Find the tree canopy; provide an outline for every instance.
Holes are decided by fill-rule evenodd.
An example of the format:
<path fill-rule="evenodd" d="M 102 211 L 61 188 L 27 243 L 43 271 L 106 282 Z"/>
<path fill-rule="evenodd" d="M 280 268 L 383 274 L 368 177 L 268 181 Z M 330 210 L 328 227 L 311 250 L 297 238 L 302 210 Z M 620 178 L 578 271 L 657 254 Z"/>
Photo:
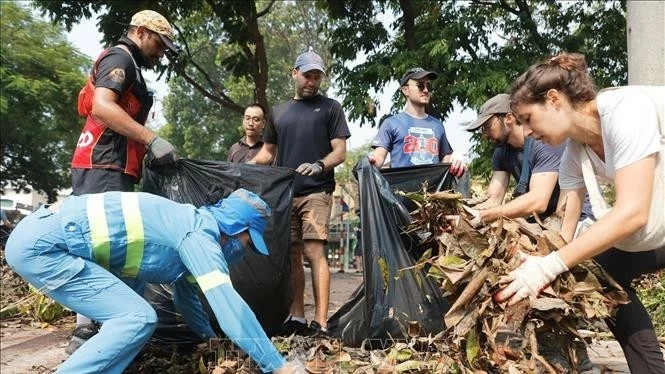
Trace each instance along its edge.
<path fill-rule="evenodd" d="M 168 126 L 163 130 L 188 157 L 222 158 L 232 139 L 238 136 L 239 116 L 245 104 L 256 101 L 267 107 L 290 94 L 288 71 L 295 55 L 311 45 L 322 54 L 330 57 L 331 73 L 350 120 L 373 126 L 379 125 L 382 118 L 377 118 L 378 92 L 390 82 L 397 79 L 410 67 L 417 66 L 439 72 L 429 113 L 444 120 L 456 103 L 464 107 L 477 108 L 491 96 L 508 90 L 510 82 L 532 63 L 563 50 L 586 53 L 593 77 L 600 87 L 626 83 L 626 43 L 625 0 L 558 2 L 543 0 L 447 0 L 425 1 L 391 0 L 328 0 L 283 2 L 274 0 L 232 1 L 224 0 L 195 0 L 188 2 L 161 2 L 152 0 L 139 2 L 101 1 L 96 2 L 35 0 L 34 4 L 53 19 L 69 28 L 83 18 L 100 15 L 98 25 L 107 44 L 113 43 L 126 29 L 125 25 L 136 11 L 149 8 L 160 12 L 172 22 L 177 31 L 177 43 L 181 48 L 181 56 L 163 70 L 175 78 L 166 106 Z M 473 150 L 482 156 L 473 163 L 477 171 L 488 173 L 487 157 L 492 147 L 480 139 Z M 403 107 L 403 98 L 395 91 L 391 113 Z"/>
<path fill-rule="evenodd" d="M 561 2 L 542 0 L 501 0 L 497 1 L 471 0 L 410 1 L 406 0 L 326 0 L 324 3 L 334 28 L 330 34 L 331 54 L 339 63 L 334 68 L 343 105 L 351 120 L 375 126 L 383 119 L 376 116 L 377 89 L 400 77 L 409 68 L 419 66 L 439 73 L 438 79 L 433 82 L 434 93 L 429 113 L 444 120 L 458 102 L 462 107 L 478 108 L 488 99 L 496 94 L 508 91 L 511 81 L 531 64 L 561 51 L 576 51 L 586 54 L 592 75 L 599 87 L 622 84 L 627 82 L 627 58 L 625 14 L 625 1 L 590 1 Z M 484 156 L 475 159 L 475 170 L 489 174 L 491 167 L 488 161 L 492 147 L 476 136 L 475 153 Z M 402 108 L 404 99 L 395 91 L 391 114 Z M 356 64 L 356 57 L 360 52 L 365 58 L 364 62 Z M 393 19 L 392 23 L 386 24 L 386 19 Z"/>
<path fill-rule="evenodd" d="M 64 29 L 33 17 L 29 10 L 14 2 L 1 2 L 0 6 L 2 43 L 0 43 L 0 79 L 1 83 L 0 112 L 2 119 L 2 134 L 0 138 L 1 174 L 1 186 L 3 190 L 11 183 L 11 187 L 18 190 L 34 189 L 45 192 L 51 201 L 57 197 L 57 190 L 70 186 L 69 169 L 71 158 L 83 120 L 77 115 L 76 104 L 77 94 L 85 82 L 90 65 L 89 58 L 81 54 L 67 42 Z"/>
<path fill-rule="evenodd" d="M 190 158 L 225 159 L 229 146 L 242 136 L 242 126 L 241 115 L 236 111 L 220 105 L 217 101 L 212 100 L 185 79 L 179 76 L 170 81 L 170 94 L 165 102 L 165 117 L 168 123 L 161 131 L 164 136 L 170 139 L 182 155 Z M 259 20 L 259 29 L 263 37 L 268 55 L 268 71 L 265 95 L 270 106 L 284 101 L 293 96 L 293 88 L 290 72 L 296 56 L 311 47 L 326 59 L 328 55 L 326 41 L 318 36 L 318 31 L 324 24 L 326 17 L 317 17 L 316 3 L 311 2 L 277 2 L 272 6 L 271 11 Z M 240 50 L 239 46 L 210 40 L 208 34 L 192 34 L 187 43 L 198 51 L 197 59 L 201 63 L 196 67 L 189 65 L 184 69 L 192 76 L 196 76 L 202 71 L 212 72 L 209 79 L 224 85 L 226 95 L 234 100 L 241 108 L 258 101 L 254 82 L 245 75 L 235 76 L 224 72 L 223 63 L 228 57 L 237 54 Z M 179 21 L 187 27 L 190 21 L 195 28 L 200 22 L 200 17 Z M 222 33 L 221 26 L 212 23 L 208 30 L 214 34 Z M 201 76 L 197 79 L 205 79 Z"/>

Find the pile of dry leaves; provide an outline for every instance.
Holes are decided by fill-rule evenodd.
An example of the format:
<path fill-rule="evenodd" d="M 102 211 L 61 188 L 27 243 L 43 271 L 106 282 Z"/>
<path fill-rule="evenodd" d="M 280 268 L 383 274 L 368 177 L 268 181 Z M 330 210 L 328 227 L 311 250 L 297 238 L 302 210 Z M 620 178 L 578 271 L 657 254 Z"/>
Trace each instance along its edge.
<path fill-rule="evenodd" d="M 469 224 L 459 195 L 447 193 L 406 195 L 419 207 L 412 213 L 413 223 L 407 231 L 422 239 L 420 259 L 413 268 L 402 270 L 426 274 L 439 282 L 452 307 L 444 317 L 448 329 L 435 336 L 419 337 L 417 324 L 412 325 L 413 334 L 409 341 L 387 341 L 383 347 L 348 348 L 335 339 L 291 337 L 273 339 L 276 347 L 291 361 L 300 363 L 305 372 L 316 374 L 341 373 L 551 373 L 566 372 L 566 367 L 575 370 L 583 340 L 577 332 L 578 328 L 594 324 L 613 314 L 616 306 L 627 301 L 625 293 L 605 272 L 592 261 L 588 261 L 561 275 L 536 299 L 526 300 L 511 307 L 494 303 L 492 296 L 500 287 L 500 278 L 519 265 L 519 252 L 544 255 L 566 244 L 556 230 L 547 228 L 557 225 L 556 219 L 532 225 L 523 220 L 502 220 L 491 226 L 475 229 Z M 226 341 L 218 341 L 200 346 L 192 355 L 179 355 L 167 350 L 160 355 L 149 352 L 136 361 L 129 373 L 164 372 L 216 374 L 260 373 L 255 364 Z M 568 361 L 566 365 L 550 361 L 538 348 L 548 341 L 559 349 L 560 356 Z"/>
<path fill-rule="evenodd" d="M 510 307 L 493 302 L 492 296 L 501 286 L 501 278 L 520 264 L 520 254 L 545 255 L 562 247 L 566 243 L 557 231 L 560 224 L 555 216 L 548 222 L 530 224 L 523 220 L 501 220 L 492 225 L 476 229 L 471 226 L 464 211 L 460 195 L 441 192 L 433 194 L 411 194 L 407 195 L 420 207 L 411 214 L 414 220 L 409 231 L 431 232 L 423 244 L 427 248 L 414 268 L 427 270 L 428 276 L 436 278 L 452 306 L 445 316 L 450 343 L 448 352 L 457 358 L 461 372 L 474 372 L 478 371 L 519 373 L 534 372 L 559 372 L 564 368 L 549 361 L 539 354 L 538 344 L 555 344 L 572 368 L 576 367 L 580 352 L 578 346 L 582 340 L 577 331 L 579 327 L 592 325 L 612 315 L 618 305 L 627 302 L 626 294 L 616 282 L 593 261 L 586 261 L 560 276 L 536 299 L 528 299 Z"/>

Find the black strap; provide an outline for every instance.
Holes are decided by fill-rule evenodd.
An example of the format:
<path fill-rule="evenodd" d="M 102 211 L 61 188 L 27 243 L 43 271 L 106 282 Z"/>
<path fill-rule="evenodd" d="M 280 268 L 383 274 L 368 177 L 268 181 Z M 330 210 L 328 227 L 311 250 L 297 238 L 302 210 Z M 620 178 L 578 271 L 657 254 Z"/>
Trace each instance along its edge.
<path fill-rule="evenodd" d="M 523 155 L 522 168 L 519 181 L 515 189 L 514 188 L 513 196 L 518 196 L 523 194 L 527 192 L 530 176 L 530 155 L 532 147 L 533 142 L 533 138 L 529 137 L 525 137 L 525 141 Z"/>

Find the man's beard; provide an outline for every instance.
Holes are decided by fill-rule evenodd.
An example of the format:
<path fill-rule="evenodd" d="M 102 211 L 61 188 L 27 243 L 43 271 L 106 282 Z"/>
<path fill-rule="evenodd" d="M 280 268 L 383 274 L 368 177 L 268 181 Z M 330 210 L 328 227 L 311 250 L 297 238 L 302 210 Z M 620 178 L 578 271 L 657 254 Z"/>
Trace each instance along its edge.
<path fill-rule="evenodd" d="M 318 94 L 318 89 L 310 91 L 311 92 L 305 93 L 305 89 L 304 87 L 298 89 L 298 95 L 303 98 L 308 98 L 316 96 L 317 92 Z"/>

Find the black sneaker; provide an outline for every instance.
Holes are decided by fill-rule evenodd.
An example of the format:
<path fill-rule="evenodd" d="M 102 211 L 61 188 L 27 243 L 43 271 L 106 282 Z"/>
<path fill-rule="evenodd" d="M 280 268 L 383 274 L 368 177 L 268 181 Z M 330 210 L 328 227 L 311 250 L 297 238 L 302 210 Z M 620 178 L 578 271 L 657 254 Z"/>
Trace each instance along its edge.
<path fill-rule="evenodd" d="M 283 336 L 298 335 L 302 336 L 307 335 L 308 331 L 307 323 L 305 323 L 294 320 L 290 317 L 280 328 L 279 335 Z"/>
<path fill-rule="evenodd" d="M 327 337 L 328 333 L 327 329 L 325 329 L 316 321 L 311 321 L 309 327 L 307 336 L 318 337 Z"/>
<path fill-rule="evenodd" d="M 65 350 L 67 354 L 71 355 L 82 345 L 89 339 L 98 333 L 99 330 L 96 324 L 92 323 L 78 326 L 74 329 L 73 333 L 69 343 Z"/>

